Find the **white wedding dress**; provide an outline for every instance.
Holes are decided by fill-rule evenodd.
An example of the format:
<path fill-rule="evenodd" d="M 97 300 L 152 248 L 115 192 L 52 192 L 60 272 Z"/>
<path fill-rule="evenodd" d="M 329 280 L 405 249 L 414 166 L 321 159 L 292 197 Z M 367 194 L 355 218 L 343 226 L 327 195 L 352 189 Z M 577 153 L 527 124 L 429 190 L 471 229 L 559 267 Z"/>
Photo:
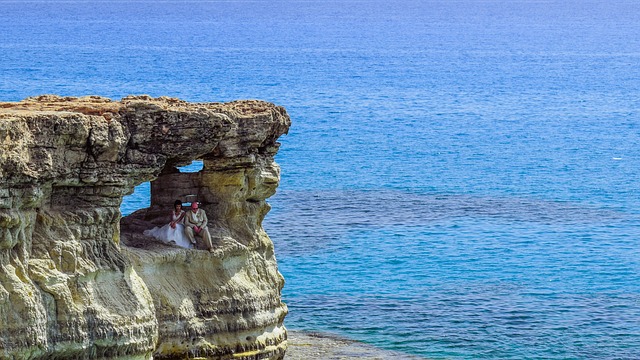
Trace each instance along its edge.
<path fill-rule="evenodd" d="M 145 230 L 144 235 L 153 237 L 163 242 L 168 243 L 174 243 L 174 244 L 184 248 L 193 248 L 193 246 L 185 235 L 183 222 L 184 218 L 184 211 L 182 211 L 177 215 L 172 211 L 172 222 L 182 218 L 176 225 L 175 229 L 170 226 L 170 223 L 165 225 L 161 227 L 154 227 L 153 229 Z"/>

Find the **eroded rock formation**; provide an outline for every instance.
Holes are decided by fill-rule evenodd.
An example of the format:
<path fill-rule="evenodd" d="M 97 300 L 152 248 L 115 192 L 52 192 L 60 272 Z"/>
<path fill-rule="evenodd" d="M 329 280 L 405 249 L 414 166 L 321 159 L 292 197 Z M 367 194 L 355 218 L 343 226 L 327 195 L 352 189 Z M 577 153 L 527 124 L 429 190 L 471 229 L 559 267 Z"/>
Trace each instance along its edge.
<path fill-rule="evenodd" d="M 279 145 L 276 140 L 287 131 L 291 121 L 283 108 L 257 100 L 226 103 L 189 103 L 173 98 L 127 97 L 118 102 L 98 97 L 72 98 L 42 96 L 15 103 L 0 103 L 0 358 L 21 359 L 65 358 L 134 358 L 177 359 L 199 357 L 218 359 L 280 359 L 286 348 L 286 331 L 282 323 L 287 311 L 279 296 L 284 281 L 277 269 L 273 245 L 260 224 L 270 207 L 264 200 L 274 193 L 279 180 L 279 169 L 273 159 Z M 175 199 L 199 201 L 208 215 L 215 248 L 213 253 L 164 245 L 143 236 L 142 231 L 164 221 Z M 151 207 L 122 220 L 119 209 L 123 196 L 132 192 L 135 185 L 152 180 Z M 195 173 L 180 173 L 177 168 L 196 159 L 203 160 L 203 169 Z"/>

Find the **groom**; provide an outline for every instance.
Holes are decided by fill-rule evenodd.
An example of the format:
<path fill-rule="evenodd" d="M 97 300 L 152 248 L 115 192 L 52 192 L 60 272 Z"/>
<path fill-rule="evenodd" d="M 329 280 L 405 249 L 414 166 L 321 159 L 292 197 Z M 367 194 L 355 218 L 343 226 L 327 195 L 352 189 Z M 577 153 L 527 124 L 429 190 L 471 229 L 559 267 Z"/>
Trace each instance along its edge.
<path fill-rule="evenodd" d="M 196 244 L 195 235 L 201 236 L 205 245 L 211 253 L 213 252 L 213 248 L 209 231 L 208 232 L 207 224 L 208 220 L 205 211 L 198 208 L 197 202 L 191 202 L 191 210 L 186 212 L 184 219 L 185 233 L 190 242 L 195 245 Z"/>

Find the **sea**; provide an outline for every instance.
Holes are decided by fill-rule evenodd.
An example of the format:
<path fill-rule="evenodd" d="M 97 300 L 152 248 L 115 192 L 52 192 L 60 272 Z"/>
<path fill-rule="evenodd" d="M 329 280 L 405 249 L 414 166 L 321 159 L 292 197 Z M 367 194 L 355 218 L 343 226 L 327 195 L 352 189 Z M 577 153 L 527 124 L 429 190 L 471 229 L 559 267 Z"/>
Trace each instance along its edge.
<path fill-rule="evenodd" d="M 67 96 L 98 95 L 119 99 L 130 94 L 166 95 L 192 101 L 226 101 L 257 98 L 285 106 L 293 122 L 276 158 L 283 171 L 278 193 L 268 200 L 272 207 L 263 224 L 275 245 L 279 269 L 287 281 L 282 295 L 289 308 L 287 328 L 332 333 L 387 349 L 434 359 L 640 359 L 640 2 L 636 0 L 324 0 L 208 0 L 50 0 L 0 0 L 0 101 L 17 101 L 30 96 L 52 93 Z M 124 215 L 149 204 L 148 182 L 124 199 L 121 210 Z"/>

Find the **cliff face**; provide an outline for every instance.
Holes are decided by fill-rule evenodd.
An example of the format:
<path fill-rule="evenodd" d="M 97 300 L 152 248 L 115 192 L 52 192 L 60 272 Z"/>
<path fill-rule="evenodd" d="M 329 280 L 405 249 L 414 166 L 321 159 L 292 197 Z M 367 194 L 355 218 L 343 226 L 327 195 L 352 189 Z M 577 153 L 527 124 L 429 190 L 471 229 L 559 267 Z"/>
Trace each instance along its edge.
<path fill-rule="evenodd" d="M 227 103 L 188 103 L 171 98 L 128 97 L 116 102 L 101 97 L 73 98 L 43 96 L 16 103 L 0 103 L 0 318 L 0 358 L 30 359 L 47 358 L 183 358 L 187 357 L 273 359 L 283 358 L 286 347 L 286 331 L 282 323 L 287 311 L 279 296 L 284 281 L 277 269 L 272 243 L 260 225 L 270 206 L 264 201 L 275 192 L 279 179 L 279 169 L 272 159 L 278 148 L 277 138 L 288 130 L 290 121 L 284 109 L 258 100 Z M 142 235 L 142 230 L 164 223 L 175 199 L 199 201 L 207 213 L 215 250 L 211 252 L 167 246 Z M 152 180 L 151 206 L 121 220 L 119 209 L 123 196 L 132 192 L 135 185 Z M 195 173 L 180 173 L 177 168 L 196 159 L 203 160 L 203 169 Z"/>

